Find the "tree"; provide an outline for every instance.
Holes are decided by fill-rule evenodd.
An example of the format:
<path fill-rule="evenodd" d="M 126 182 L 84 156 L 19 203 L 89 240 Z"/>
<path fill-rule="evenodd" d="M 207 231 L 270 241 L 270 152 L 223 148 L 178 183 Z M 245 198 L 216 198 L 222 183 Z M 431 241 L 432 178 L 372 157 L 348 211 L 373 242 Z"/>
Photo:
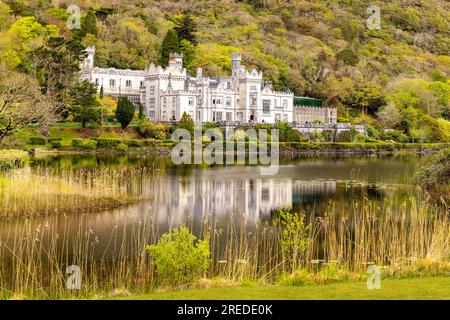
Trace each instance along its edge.
<path fill-rule="evenodd" d="M 6 71 L 4 67 L 0 66 L 0 73 L 2 76 L 0 79 L 0 141 L 6 136 L 20 129 L 29 125 L 36 125 L 44 127 L 57 120 L 54 112 L 54 106 L 51 101 L 40 92 L 39 85 L 36 80 L 27 75 L 19 73 Z"/>
<path fill-rule="evenodd" d="M 81 34 L 83 37 L 89 34 L 96 36 L 98 35 L 98 30 L 96 17 L 95 13 L 91 10 L 87 14 L 82 24 L 81 29 Z"/>
<path fill-rule="evenodd" d="M 127 97 L 120 97 L 118 103 L 118 105 L 116 109 L 116 117 L 117 121 L 121 124 L 122 128 L 123 129 L 124 129 L 130 124 L 133 119 L 135 110 L 133 103 L 129 101 Z"/>
<path fill-rule="evenodd" d="M 79 82 L 71 88 L 71 96 L 73 100 L 72 105 L 72 109 L 74 113 L 76 120 L 81 122 L 83 128 L 85 128 L 88 122 L 94 122 L 98 123 L 99 121 L 101 111 L 99 103 L 96 96 L 97 90 L 95 85 L 87 81 Z"/>
<path fill-rule="evenodd" d="M 178 124 L 178 128 L 184 129 L 188 130 L 193 136 L 194 130 L 194 122 L 192 118 L 185 112 L 184 112 Z"/>
<path fill-rule="evenodd" d="M 402 117 L 400 112 L 397 106 L 393 102 L 389 102 L 387 105 L 382 107 L 377 114 L 379 120 L 382 127 L 391 129 L 397 126 L 400 122 Z"/>
<path fill-rule="evenodd" d="M 197 30 L 196 24 L 194 22 L 190 14 L 188 13 L 184 13 L 182 18 L 178 25 L 173 29 L 177 32 L 178 39 L 179 41 L 186 40 L 193 44 L 193 45 L 197 45 L 198 44 L 195 33 Z"/>
<path fill-rule="evenodd" d="M 178 37 L 177 33 L 172 29 L 173 30 L 169 30 L 163 40 L 160 57 L 159 60 L 159 64 L 164 67 L 168 66 L 169 59 L 169 55 L 172 53 L 178 53 L 180 49 Z"/>
<path fill-rule="evenodd" d="M 61 37 L 54 37 L 48 40 L 46 44 L 30 52 L 28 59 L 31 73 L 39 82 L 43 93 L 53 99 L 57 104 L 57 111 L 64 116 L 68 114 L 67 106 L 72 105 L 71 98 L 72 100 L 71 89 L 73 85 L 77 86 L 80 61 L 85 57 L 84 47 L 77 39 L 69 39 Z"/>
<path fill-rule="evenodd" d="M 345 48 L 347 49 L 344 49 L 337 54 L 336 57 L 338 60 L 342 60 L 345 64 L 353 66 L 357 65 L 359 61 L 359 59 L 356 53 L 350 48 Z"/>

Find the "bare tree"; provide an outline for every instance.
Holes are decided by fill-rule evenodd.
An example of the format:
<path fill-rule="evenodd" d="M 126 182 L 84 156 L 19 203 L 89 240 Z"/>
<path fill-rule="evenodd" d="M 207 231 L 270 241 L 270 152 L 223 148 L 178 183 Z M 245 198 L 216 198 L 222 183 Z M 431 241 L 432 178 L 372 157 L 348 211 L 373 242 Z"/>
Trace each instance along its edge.
<path fill-rule="evenodd" d="M 35 125 L 40 127 L 44 127 L 56 120 L 54 109 L 54 105 L 48 97 L 42 95 L 37 81 L 29 76 L 21 73 L 11 72 L 0 66 L 0 143 L 4 137 L 20 129 L 30 125 Z"/>

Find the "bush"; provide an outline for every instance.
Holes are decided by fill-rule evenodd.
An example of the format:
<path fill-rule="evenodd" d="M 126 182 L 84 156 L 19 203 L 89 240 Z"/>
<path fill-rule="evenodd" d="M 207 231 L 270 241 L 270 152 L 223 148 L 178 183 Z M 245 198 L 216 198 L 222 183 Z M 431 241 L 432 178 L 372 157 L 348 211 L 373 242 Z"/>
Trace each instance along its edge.
<path fill-rule="evenodd" d="M 440 153 L 435 155 L 431 157 L 429 161 L 417 171 L 414 177 L 414 183 L 423 187 L 427 189 L 439 189 L 442 187 L 446 187 L 450 186 L 450 149 L 443 149 Z"/>
<path fill-rule="evenodd" d="M 189 285 L 198 280 L 207 269 L 209 265 L 210 254 L 209 243 L 204 240 L 197 241 L 197 238 L 189 232 L 188 228 L 182 227 L 173 229 L 170 233 L 163 234 L 160 239 L 158 244 L 147 246 L 147 250 L 150 256 L 154 258 L 157 273 L 160 277 L 161 281 L 171 286 Z"/>
<path fill-rule="evenodd" d="M 97 148 L 114 149 L 117 147 L 120 142 L 120 140 L 114 139 L 96 139 L 97 143 Z"/>
<path fill-rule="evenodd" d="M 408 136 L 401 131 L 397 130 L 385 130 L 380 134 L 380 138 L 383 140 L 388 141 L 392 141 L 405 143 L 409 140 Z"/>
<path fill-rule="evenodd" d="M 132 148 L 136 148 L 143 147 L 144 144 L 143 141 L 139 140 L 125 140 L 124 142 L 128 147 Z"/>
<path fill-rule="evenodd" d="M 164 140 L 166 136 L 167 128 L 162 124 L 156 124 L 151 121 L 147 119 L 138 127 L 138 131 L 142 138 L 146 139 L 151 138 L 151 139 Z"/>
<path fill-rule="evenodd" d="M 61 147 L 61 141 L 56 140 L 53 140 L 49 141 L 49 142 L 53 149 L 54 148 L 56 149 Z"/>
<path fill-rule="evenodd" d="M 20 150 L 0 150 L 0 169 L 3 170 L 16 168 L 22 166 L 28 162 L 28 153 L 24 151 Z"/>
<path fill-rule="evenodd" d="M 336 141 L 339 142 L 352 142 L 354 141 L 354 137 L 353 133 L 349 130 L 345 130 L 347 131 L 342 131 L 337 134 Z"/>
<path fill-rule="evenodd" d="M 72 147 L 76 148 L 80 148 L 82 146 L 83 142 L 83 140 L 79 139 L 73 139 L 71 143 L 72 145 Z"/>
<path fill-rule="evenodd" d="M 93 140 L 89 140 L 85 142 L 84 142 L 82 146 L 83 149 L 88 150 L 95 150 L 97 147 L 97 141 Z"/>
<path fill-rule="evenodd" d="M 116 148 L 116 150 L 122 152 L 126 152 L 128 150 L 128 146 L 127 145 L 123 143 L 119 143 Z"/>
<path fill-rule="evenodd" d="M 39 137 L 31 137 L 29 141 L 30 141 L 30 144 L 35 145 L 45 145 L 47 144 L 47 140 L 45 138 Z"/>

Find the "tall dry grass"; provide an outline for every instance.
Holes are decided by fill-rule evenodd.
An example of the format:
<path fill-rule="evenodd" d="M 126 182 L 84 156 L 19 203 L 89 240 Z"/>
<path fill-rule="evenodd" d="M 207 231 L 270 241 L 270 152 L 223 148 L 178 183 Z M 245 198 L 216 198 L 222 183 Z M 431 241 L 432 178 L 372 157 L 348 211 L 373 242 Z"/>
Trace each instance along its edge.
<path fill-rule="evenodd" d="M 158 241 L 161 233 L 157 218 L 148 213 L 130 222 L 117 224 L 99 234 L 92 230 L 89 215 L 84 214 L 77 217 L 76 223 L 71 222 L 73 215 L 60 214 L 47 219 L 30 218 L 24 221 L 0 222 L 1 241 L 0 246 L 0 297 L 59 299 L 79 297 L 92 298 L 124 288 L 134 292 L 144 292 L 158 287 L 159 283 L 153 263 L 148 257 L 145 247 Z M 381 202 L 366 199 L 352 203 L 351 208 L 338 208 L 331 202 L 325 213 L 319 217 L 310 217 L 306 222 L 312 224 L 308 232 L 309 245 L 304 254 L 300 255 L 295 268 L 313 270 L 331 262 L 354 272 L 364 272 L 370 263 L 398 270 L 412 265 L 416 261 L 431 261 L 423 270 L 427 272 L 449 272 L 450 226 L 446 204 L 437 204 L 424 197 L 411 196 L 400 201 L 392 199 Z M 245 279 L 276 281 L 281 275 L 297 271 L 284 267 L 292 265 L 282 253 L 282 229 L 276 217 L 255 225 L 247 222 L 245 216 L 233 215 L 228 218 L 225 224 L 213 216 L 206 217 L 199 226 L 187 219 L 184 223 L 201 238 L 210 240 L 211 264 L 206 277 L 219 277 L 237 281 Z M 66 289 L 66 268 L 70 265 L 78 265 L 82 272 L 82 289 L 78 291 Z M 444 263 L 445 269 L 434 270 L 433 262 Z"/>

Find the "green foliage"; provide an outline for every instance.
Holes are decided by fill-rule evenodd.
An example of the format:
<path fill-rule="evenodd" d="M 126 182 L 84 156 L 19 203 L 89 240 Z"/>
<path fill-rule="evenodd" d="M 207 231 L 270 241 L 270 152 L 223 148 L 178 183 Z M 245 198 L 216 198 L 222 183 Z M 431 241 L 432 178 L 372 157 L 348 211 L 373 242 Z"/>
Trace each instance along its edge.
<path fill-rule="evenodd" d="M 100 104 L 97 99 L 96 95 L 97 91 L 95 86 L 87 81 L 83 81 L 76 84 L 71 90 L 71 94 L 73 101 L 72 110 L 74 114 L 75 120 L 81 122 L 83 128 L 85 128 L 87 123 L 92 122 L 99 122 L 101 113 Z"/>
<path fill-rule="evenodd" d="M 93 140 L 88 140 L 83 143 L 81 147 L 82 147 L 82 149 L 90 151 L 93 151 L 97 149 L 97 141 Z"/>
<path fill-rule="evenodd" d="M 116 148 L 117 151 L 122 152 L 126 152 L 128 150 L 128 146 L 124 143 L 119 143 Z"/>
<path fill-rule="evenodd" d="M 74 147 L 76 149 L 80 148 L 82 146 L 83 142 L 83 140 L 81 139 L 73 139 L 71 143 L 72 147 Z"/>
<path fill-rule="evenodd" d="M 196 25 L 193 20 L 191 15 L 188 13 L 184 13 L 181 19 L 177 25 L 174 29 L 176 31 L 178 39 L 180 42 L 184 40 L 189 41 L 192 45 L 197 45 L 197 39 L 195 33 L 197 32 L 197 28 Z"/>
<path fill-rule="evenodd" d="M 345 130 L 338 133 L 336 139 L 337 142 L 353 142 L 355 138 L 355 136 L 353 132 L 349 130 Z"/>
<path fill-rule="evenodd" d="M 193 120 L 185 111 L 177 125 L 177 128 L 184 129 L 190 132 L 191 134 L 192 137 L 194 133 L 194 129 L 195 125 Z"/>
<path fill-rule="evenodd" d="M 96 139 L 97 143 L 97 147 L 103 149 L 113 149 L 117 147 L 120 142 L 120 140 L 116 139 Z"/>
<path fill-rule="evenodd" d="M 39 137 L 31 137 L 29 141 L 31 145 L 45 145 L 47 144 L 47 140 L 45 138 Z"/>
<path fill-rule="evenodd" d="M 130 124 L 133 119 L 135 110 L 134 104 L 130 101 L 129 101 L 127 97 L 120 97 L 118 103 L 116 110 L 116 117 L 117 121 L 121 124 L 122 128 L 123 129 L 124 129 Z"/>
<path fill-rule="evenodd" d="M 281 243 L 284 266 L 284 270 L 288 270 L 292 272 L 296 271 L 305 261 L 306 253 L 310 243 L 309 236 L 309 232 L 311 228 L 311 225 L 305 222 L 306 218 L 304 214 L 300 214 L 292 213 L 280 210 L 279 213 L 279 224 L 282 229 Z"/>
<path fill-rule="evenodd" d="M 359 61 L 359 59 L 356 53 L 350 48 L 346 48 L 336 54 L 336 58 L 339 60 L 342 60 L 345 64 L 353 66 L 357 65 Z"/>
<path fill-rule="evenodd" d="M 138 131 L 142 138 L 148 139 L 148 138 L 160 140 L 164 140 L 166 136 L 166 127 L 162 124 L 156 124 L 151 121 L 152 120 L 146 119 L 138 127 Z"/>
<path fill-rule="evenodd" d="M 450 136 L 449 127 L 446 128 L 444 123 L 440 122 L 436 119 L 428 115 L 424 115 L 420 120 L 421 127 L 425 132 L 427 142 L 450 142 Z"/>
<path fill-rule="evenodd" d="M 0 150 L 0 170 L 4 170 L 16 168 L 20 167 L 24 165 L 28 162 L 28 153 L 24 151 L 18 150 Z"/>
<path fill-rule="evenodd" d="M 210 254 L 209 243 L 205 240 L 199 240 L 193 235 L 189 231 L 186 227 L 182 226 L 171 230 L 171 232 L 162 235 L 157 245 L 150 245 L 146 247 L 149 254 L 154 260 L 156 267 L 156 271 L 163 283 L 173 287 L 192 284 L 195 281 L 200 278 L 202 274 L 206 271 L 209 265 Z"/>
<path fill-rule="evenodd" d="M 49 142 L 52 148 L 56 149 L 60 148 L 62 144 L 61 145 L 61 141 L 53 140 L 49 141 Z"/>
<path fill-rule="evenodd" d="M 430 158 L 428 162 L 421 166 L 416 173 L 413 180 L 417 184 L 427 189 L 433 189 L 450 188 L 450 149 L 443 149 L 440 153 L 435 155 Z"/>
<path fill-rule="evenodd" d="M 90 10 L 85 17 L 81 27 L 81 34 L 82 36 L 86 36 L 87 34 L 91 34 L 95 36 L 99 35 L 98 34 L 98 30 L 96 16 L 94 12 L 95 11 Z"/>
<path fill-rule="evenodd" d="M 173 30 L 169 30 L 163 40 L 161 48 L 161 52 L 159 60 L 159 64 L 164 67 L 168 66 L 169 59 L 169 55 L 172 53 L 180 53 L 180 45 L 179 41 L 178 36 L 175 30 L 171 29 Z"/>

